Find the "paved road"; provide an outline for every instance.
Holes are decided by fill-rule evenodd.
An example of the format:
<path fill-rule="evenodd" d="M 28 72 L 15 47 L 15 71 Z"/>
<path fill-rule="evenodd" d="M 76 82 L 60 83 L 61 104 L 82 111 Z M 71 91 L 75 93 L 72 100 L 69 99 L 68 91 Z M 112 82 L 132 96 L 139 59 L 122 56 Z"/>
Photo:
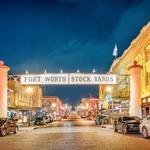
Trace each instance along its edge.
<path fill-rule="evenodd" d="M 0 137 L 0 150 L 150 150 L 150 140 L 147 140 L 143 138 L 140 134 L 132 134 L 124 135 L 120 133 L 114 133 L 112 129 L 108 128 L 104 128 L 98 127 L 93 126 L 93 122 L 85 121 L 62 121 L 61 123 L 57 122 L 47 125 L 46 128 L 40 128 L 35 130 L 31 130 L 25 131 L 27 130 L 20 131 L 17 135 L 11 134 L 5 137 Z"/>

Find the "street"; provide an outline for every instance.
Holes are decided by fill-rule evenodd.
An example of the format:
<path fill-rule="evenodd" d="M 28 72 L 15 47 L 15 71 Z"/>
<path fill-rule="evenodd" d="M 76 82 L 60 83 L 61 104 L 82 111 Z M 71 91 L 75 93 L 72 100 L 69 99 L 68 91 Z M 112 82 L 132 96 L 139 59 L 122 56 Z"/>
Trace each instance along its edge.
<path fill-rule="evenodd" d="M 3 150 L 27 150 L 25 149 L 32 150 L 149 150 L 150 148 L 150 141 L 149 139 L 145 139 L 139 134 L 129 134 L 125 135 L 120 133 L 114 133 L 113 129 L 109 127 L 103 128 L 99 126 L 94 126 L 94 121 L 89 121 L 83 120 L 78 120 L 72 121 L 68 120 L 64 120 L 60 122 L 55 122 L 48 124 L 45 126 L 34 130 L 32 129 L 19 129 L 21 130 L 17 134 L 10 134 L 4 137 L 0 137 L 0 149 Z"/>

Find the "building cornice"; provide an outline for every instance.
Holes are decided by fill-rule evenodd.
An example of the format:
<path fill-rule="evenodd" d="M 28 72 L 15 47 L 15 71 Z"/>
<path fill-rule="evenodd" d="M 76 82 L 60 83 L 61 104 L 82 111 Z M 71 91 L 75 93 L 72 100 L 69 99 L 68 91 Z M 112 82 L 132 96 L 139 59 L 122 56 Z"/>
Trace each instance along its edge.
<path fill-rule="evenodd" d="M 150 33 L 150 22 L 149 20 L 148 24 L 143 27 L 140 32 L 138 36 L 132 41 L 130 45 L 123 53 L 121 57 L 120 56 L 118 60 L 117 58 L 117 63 L 115 59 L 110 69 L 110 71 L 113 71 L 117 66 L 123 62 L 124 66 L 126 64 L 124 63 L 128 60 L 127 59 L 129 60 L 130 59 L 126 56 L 130 55 L 131 52 L 133 56 L 133 53 L 135 53 L 140 50 L 143 46 L 144 45 L 148 46 L 149 43 L 147 42 L 150 42 L 150 41 L 146 40 L 146 37 L 150 35 L 146 33 Z M 145 40 L 142 39 L 144 38 Z"/>

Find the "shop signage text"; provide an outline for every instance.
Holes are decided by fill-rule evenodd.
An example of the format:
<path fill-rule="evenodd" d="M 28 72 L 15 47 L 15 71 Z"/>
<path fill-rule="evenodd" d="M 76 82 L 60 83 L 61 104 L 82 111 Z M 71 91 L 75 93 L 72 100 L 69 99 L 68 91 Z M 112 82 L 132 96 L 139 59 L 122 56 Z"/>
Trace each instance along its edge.
<path fill-rule="evenodd" d="M 72 73 L 69 74 L 65 73 L 61 73 L 59 74 L 29 74 L 21 75 L 21 76 L 20 80 L 21 84 L 41 85 L 47 84 L 58 85 L 91 85 L 108 84 L 117 84 L 117 77 L 116 75 L 108 74 L 90 74 Z"/>

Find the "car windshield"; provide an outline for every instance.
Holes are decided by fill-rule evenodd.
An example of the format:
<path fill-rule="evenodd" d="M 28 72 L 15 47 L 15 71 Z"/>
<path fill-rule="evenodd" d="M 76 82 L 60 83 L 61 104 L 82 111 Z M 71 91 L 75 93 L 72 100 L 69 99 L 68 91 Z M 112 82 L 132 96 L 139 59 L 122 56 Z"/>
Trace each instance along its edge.
<path fill-rule="evenodd" d="M 6 120 L 7 119 L 0 119 L 0 125 L 4 124 Z"/>
<path fill-rule="evenodd" d="M 100 116 L 96 116 L 99 118 L 105 118 L 107 116 L 98 115 Z"/>
<path fill-rule="evenodd" d="M 36 118 L 36 120 L 43 120 L 43 118 Z"/>
<path fill-rule="evenodd" d="M 123 121 L 124 121 L 137 120 L 138 121 L 141 119 L 137 117 L 123 117 Z"/>

